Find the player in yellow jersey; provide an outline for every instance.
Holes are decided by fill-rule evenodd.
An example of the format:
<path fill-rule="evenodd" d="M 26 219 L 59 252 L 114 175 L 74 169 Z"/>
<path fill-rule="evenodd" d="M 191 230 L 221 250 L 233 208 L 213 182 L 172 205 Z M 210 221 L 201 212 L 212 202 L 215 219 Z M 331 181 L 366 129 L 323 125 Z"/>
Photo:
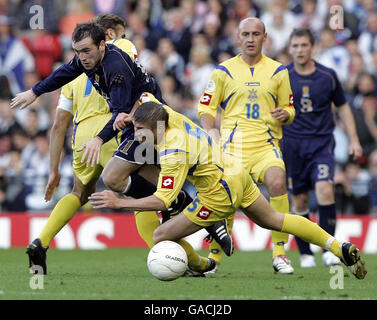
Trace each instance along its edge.
<path fill-rule="evenodd" d="M 285 167 L 279 145 L 279 141 L 282 137 L 282 125 L 290 124 L 294 120 L 295 113 L 288 71 L 283 65 L 262 54 L 262 48 L 267 36 L 263 22 L 257 18 L 246 18 L 239 23 L 238 38 L 241 48 L 241 53 L 217 66 L 211 76 L 210 80 L 198 106 L 198 116 L 203 128 L 215 138 L 220 135 L 220 144 L 224 152 L 232 154 L 242 161 L 243 166 L 251 175 L 256 182 L 264 184 L 269 194 L 271 206 L 277 211 L 285 214 L 289 214 L 289 202 L 286 185 Z M 284 245 L 288 240 L 288 234 L 272 231 L 272 242 L 274 246 L 272 254 L 272 264 L 276 273 L 290 274 L 295 271 L 285 254 Z M 221 249 L 216 242 L 212 242 L 210 248 L 210 256 L 220 263 L 221 259 Z M 218 107 L 221 107 L 221 129 L 220 134 L 214 130 L 214 121 L 216 117 Z M 232 227 L 234 216 L 228 219 L 228 226 Z"/>
<path fill-rule="evenodd" d="M 130 210 L 165 210 L 177 196 L 186 178 L 197 188 L 197 195 L 189 205 L 182 212 L 158 227 L 154 233 L 154 243 L 166 240 L 176 241 L 199 230 L 222 220 L 232 214 L 239 208 L 251 219 L 262 227 L 297 235 L 312 243 L 328 249 L 340 258 L 357 278 L 362 279 L 366 276 L 365 262 L 359 257 L 359 251 L 356 246 L 348 242 L 342 243 L 323 230 L 319 225 L 300 216 L 282 214 L 273 209 L 266 200 L 248 173 L 233 156 L 221 153 L 218 144 L 202 129 L 185 116 L 174 111 L 168 107 L 152 101 L 144 103 L 138 107 L 133 116 L 135 135 L 142 143 L 151 148 L 155 145 L 159 153 L 161 170 L 158 177 L 157 190 L 153 195 L 140 199 L 119 199 L 114 192 L 107 190 L 92 194 L 89 198 L 94 208 L 112 208 Z"/>
<path fill-rule="evenodd" d="M 49 201 L 60 180 L 59 165 L 66 130 L 72 118 L 74 126 L 72 143 L 73 155 L 74 185 L 71 193 L 59 200 L 52 212 L 46 224 L 37 238 L 29 245 L 28 250 L 30 265 L 41 265 L 44 274 L 47 274 L 46 252 L 50 243 L 54 237 L 61 229 L 88 200 L 88 196 L 95 191 L 96 184 L 106 164 L 111 158 L 118 146 L 117 137 L 113 138 L 102 146 L 100 156 L 99 163 L 93 167 L 86 165 L 82 160 L 81 146 L 100 132 L 103 127 L 103 123 L 107 123 L 112 116 L 108 103 L 94 89 L 88 77 L 84 73 L 63 87 L 51 133 L 50 150 L 50 171 L 49 178 L 45 193 L 45 200 Z M 111 43 L 119 47 L 133 59 L 137 59 L 137 51 L 132 42 L 124 38 L 125 24 L 120 17 L 110 14 L 103 14 L 95 18 L 96 22 L 103 26 L 106 30 L 107 43 Z M 155 212 L 135 212 L 135 220 L 139 234 L 150 248 L 153 244 L 153 231 L 161 224 Z M 186 241 L 182 240 L 178 242 L 183 246 L 189 257 L 189 269 L 186 276 L 203 276 L 202 271 L 211 269 L 214 262 L 210 259 L 200 257 Z M 155 192 L 155 186 L 137 174 L 132 174 L 132 182 L 143 185 L 144 193 L 138 194 L 138 198 Z M 34 254 L 36 249 L 39 254 Z"/>

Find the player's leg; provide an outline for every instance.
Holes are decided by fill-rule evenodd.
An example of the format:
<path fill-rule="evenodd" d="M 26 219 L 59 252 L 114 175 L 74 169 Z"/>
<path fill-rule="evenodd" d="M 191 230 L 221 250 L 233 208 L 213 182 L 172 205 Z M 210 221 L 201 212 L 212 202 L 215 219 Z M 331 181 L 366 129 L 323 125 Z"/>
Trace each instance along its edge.
<path fill-rule="evenodd" d="M 262 194 L 255 201 L 245 208 L 243 210 L 247 216 L 261 227 L 273 230 L 280 231 L 298 236 L 306 241 L 327 249 L 342 260 L 350 269 L 353 274 L 359 279 L 363 279 L 366 273 L 364 261 L 360 258 L 358 249 L 352 243 L 342 243 L 329 234 L 317 224 L 297 215 L 286 214 L 286 215 L 280 213 L 274 210 L 269 204 Z"/>
<path fill-rule="evenodd" d="M 335 202 L 334 187 L 332 183 L 328 181 L 322 180 L 324 181 L 317 181 L 315 185 L 315 191 L 318 204 L 319 221 L 319 225 L 332 236 L 336 235 L 335 234 L 336 220 L 336 209 Z M 322 256 L 322 261 L 325 266 L 328 266 L 340 264 L 340 260 L 325 249 Z"/>
<path fill-rule="evenodd" d="M 189 268 L 195 271 L 204 272 L 210 271 L 212 269 L 216 266 L 214 260 L 200 256 L 192 247 L 188 242 L 182 239 L 183 238 L 194 233 L 199 230 L 203 228 L 203 227 L 195 224 L 186 217 L 184 213 L 180 213 L 159 226 L 155 231 L 153 237 L 154 242 L 157 243 L 166 240 L 175 241 L 181 245 L 187 253 L 189 265 Z"/>
<path fill-rule="evenodd" d="M 292 213 L 301 216 L 305 218 L 310 219 L 309 212 L 309 204 L 310 196 L 309 192 L 305 192 L 297 194 L 292 194 Z M 305 268 L 314 267 L 316 265 L 313 253 L 310 248 L 310 244 L 304 241 L 300 237 L 295 237 L 296 242 L 300 253 L 300 265 Z"/>
<path fill-rule="evenodd" d="M 42 267 L 44 275 L 47 273 L 46 256 L 46 252 L 51 241 L 62 228 L 67 224 L 80 208 L 83 205 L 88 201 L 88 196 L 95 191 L 95 186 L 99 176 L 96 176 L 85 185 L 74 174 L 74 185 L 71 193 L 68 194 L 58 201 L 51 213 L 46 223 L 38 236 L 27 248 L 27 253 L 29 256 L 29 268 L 33 265 L 38 265 Z"/>
<path fill-rule="evenodd" d="M 263 184 L 264 183 L 270 196 L 270 206 L 282 214 L 289 214 L 289 201 L 286 186 L 286 179 L 285 170 L 278 166 L 270 166 L 265 172 Z M 277 272 L 285 274 L 290 274 L 294 272 L 294 270 L 289 260 L 286 255 L 284 246 L 288 241 L 288 234 L 276 231 L 272 231 L 271 236 L 273 247 L 272 255 L 274 268 Z"/>

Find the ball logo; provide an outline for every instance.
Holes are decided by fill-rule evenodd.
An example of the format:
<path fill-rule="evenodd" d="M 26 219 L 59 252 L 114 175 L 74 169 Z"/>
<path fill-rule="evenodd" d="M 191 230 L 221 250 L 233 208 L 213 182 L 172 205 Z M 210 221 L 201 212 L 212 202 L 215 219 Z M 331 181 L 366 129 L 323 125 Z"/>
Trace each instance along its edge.
<path fill-rule="evenodd" d="M 197 214 L 198 217 L 204 220 L 207 220 L 212 212 L 212 211 L 203 206 L 199 211 Z"/>
<path fill-rule="evenodd" d="M 204 93 L 200 101 L 200 103 L 204 104 L 205 105 L 209 105 L 210 101 L 211 101 L 212 95 L 208 94 L 209 93 Z"/>
<path fill-rule="evenodd" d="M 169 189 L 173 189 L 174 185 L 174 177 L 170 176 L 163 176 L 162 179 L 161 187 L 164 188 Z"/>

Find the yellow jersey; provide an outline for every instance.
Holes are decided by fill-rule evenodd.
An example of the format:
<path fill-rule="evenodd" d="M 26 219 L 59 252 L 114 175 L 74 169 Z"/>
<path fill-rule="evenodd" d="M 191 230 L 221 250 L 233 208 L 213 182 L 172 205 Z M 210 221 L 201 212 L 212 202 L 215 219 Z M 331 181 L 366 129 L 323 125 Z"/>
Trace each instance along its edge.
<path fill-rule="evenodd" d="M 221 107 L 221 145 L 223 146 L 232 142 L 240 142 L 249 149 L 251 145 L 258 145 L 266 142 L 270 139 L 281 139 L 282 135 L 281 123 L 273 117 L 269 112 L 275 108 L 280 107 L 288 111 L 289 119 L 283 124 L 289 124 L 294 120 L 295 110 L 293 106 L 293 100 L 288 71 L 285 66 L 274 60 L 263 55 L 260 61 L 254 66 L 248 65 L 239 54 L 217 66 L 213 72 L 205 91 L 202 96 L 198 105 L 198 112 L 199 120 L 203 113 L 209 114 L 215 119 L 218 107 Z"/>

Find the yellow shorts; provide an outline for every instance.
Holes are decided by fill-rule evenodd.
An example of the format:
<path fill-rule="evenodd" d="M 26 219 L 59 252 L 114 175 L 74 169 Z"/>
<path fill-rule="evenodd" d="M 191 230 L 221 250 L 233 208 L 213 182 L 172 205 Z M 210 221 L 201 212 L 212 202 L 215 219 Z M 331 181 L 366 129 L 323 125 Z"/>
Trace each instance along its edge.
<path fill-rule="evenodd" d="M 190 204 L 185 208 L 183 212 L 188 219 L 194 223 L 203 227 L 209 226 L 226 218 L 235 212 L 239 208 L 245 208 L 252 204 L 260 196 L 260 190 L 245 170 L 239 173 L 231 175 L 224 175 L 221 179 L 208 194 L 201 194 L 200 191 Z"/>
<path fill-rule="evenodd" d="M 86 167 L 86 162 L 81 163 L 81 159 L 84 151 L 78 152 L 76 151 L 81 145 L 90 140 L 97 135 L 111 118 L 113 114 L 106 114 L 102 115 L 99 115 L 83 120 L 79 124 L 74 126 L 73 131 L 72 143 L 73 155 L 73 161 L 72 165 L 75 176 L 85 185 L 94 179 L 98 179 L 101 175 L 102 171 L 106 164 L 111 158 L 118 145 L 116 137 L 115 137 L 106 143 L 102 145 L 100 159 L 100 163 L 94 167 Z"/>
<path fill-rule="evenodd" d="M 242 155 L 238 154 L 234 154 L 234 156 L 242 160 L 243 167 L 250 173 L 255 181 L 259 183 L 263 183 L 266 170 L 271 167 L 276 166 L 281 168 L 286 172 L 285 166 L 282 155 L 279 145 L 279 140 L 273 139 L 263 144 L 250 146 L 251 147 L 244 147 L 242 151 Z"/>

